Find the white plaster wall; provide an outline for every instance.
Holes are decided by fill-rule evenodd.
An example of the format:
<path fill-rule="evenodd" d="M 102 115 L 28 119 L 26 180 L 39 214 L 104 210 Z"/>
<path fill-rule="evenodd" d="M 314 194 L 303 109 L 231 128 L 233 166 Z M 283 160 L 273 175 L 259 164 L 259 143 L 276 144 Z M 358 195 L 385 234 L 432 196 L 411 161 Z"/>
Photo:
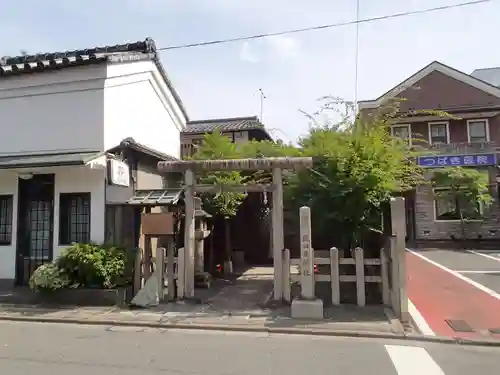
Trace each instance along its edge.
<path fill-rule="evenodd" d="M 103 243 L 105 236 L 105 171 L 101 170 L 93 170 L 86 167 L 82 166 L 80 167 L 61 167 L 56 169 L 55 183 L 54 220 L 54 260 L 66 246 L 59 246 L 59 193 L 65 193 L 91 192 L 91 242 Z"/>
<path fill-rule="evenodd" d="M 116 146 L 123 138 L 131 137 L 141 144 L 176 157 L 180 157 L 180 131 L 185 127 L 186 121 L 152 60 L 135 62 L 108 65 L 108 77 L 105 84 L 104 143 L 106 149 Z"/>
<path fill-rule="evenodd" d="M 21 172 L 49 173 L 55 173 L 54 203 L 53 252 L 54 259 L 58 257 L 61 251 L 65 246 L 59 246 L 59 193 L 91 192 L 91 241 L 99 243 L 104 242 L 105 206 L 105 172 L 102 170 L 92 170 L 83 166 L 76 166 L 74 167 L 65 167 L 43 168 L 35 170 L 25 169 Z M 11 170 L 7 171 L 0 171 L 0 194 L 14 194 L 12 244 L 9 246 L 0 246 L 0 279 L 15 279 L 17 232 L 17 224 L 18 182 L 18 174 L 21 170 Z"/>
<path fill-rule="evenodd" d="M 15 279 L 15 273 L 16 250 L 17 228 L 17 203 L 18 181 L 17 174 L 11 171 L 6 172 L 0 172 L 0 195 L 13 195 L 13 215 L 12 242 L 10 246 L 0 246 L 0 279 Z"/>
<path fill-rule="evenodd" d="M 36 153 L 46 151 L 87 150 L 104 150 L 103 136 L 104 86 L 106 71 L 106 65 L 98 65 L 65 69 L 57 71 L 23 75 L 0 79 L 0 124 L 2 132 L 0 139 L 0 154 L 27 153 Z"/>

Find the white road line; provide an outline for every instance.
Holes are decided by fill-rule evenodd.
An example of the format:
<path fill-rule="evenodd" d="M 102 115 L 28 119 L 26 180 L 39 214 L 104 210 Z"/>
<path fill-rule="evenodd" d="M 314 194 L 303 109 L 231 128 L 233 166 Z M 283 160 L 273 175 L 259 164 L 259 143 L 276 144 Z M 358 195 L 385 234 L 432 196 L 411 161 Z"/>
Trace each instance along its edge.
<path fill-rule="evenodd" d="M 466 277 L 457 272 L 450 269 L 424 256 L 417 252 L 407 249 L 408 252 L 418 257 L 439 268 L 447 272 L 461 280 L 475 287 L 493 297 L 500 300 L 500 294 L 486 287 L 481 284 Z"/>
<path fill-rule="evenodd" d="M 399 375 L 420 375 L 424 374 L 429 375 L 445 375 L 443 371 L 424 348 L 410 346 L 388 345 L 384 345 L 387 352 L 398 374 Z"/>
<path fill-rule="evenodd" d="M 432 330 L 420 312 L 412 302 L 412 301 L 408 299 L 408 311 L 412 318 L 419 331 L 424 335 L 429 336 L 436 336 L 435 332 Z"/>
<path fill-rule="evenodd" d="M 500 274 L 500 269 L 499 271 L 485 270 L 481 271 L 473 270 L 455 270 L 453 271 L 462 274 Z"/>
<path fill-rule="evenodd" d="M 488 259 L 493 260 L 499 262 L 500 262 L 500 258 L 491 255 L 485 254 L 472 250 L 468 250 L 466 251 L 472 254 L 484 257 Z"/>

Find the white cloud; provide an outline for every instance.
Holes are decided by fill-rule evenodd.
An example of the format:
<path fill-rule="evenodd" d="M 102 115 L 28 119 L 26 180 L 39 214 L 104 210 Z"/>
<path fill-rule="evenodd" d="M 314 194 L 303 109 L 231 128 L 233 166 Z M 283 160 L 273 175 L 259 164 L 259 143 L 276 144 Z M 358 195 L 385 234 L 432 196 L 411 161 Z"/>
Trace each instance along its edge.
<path fill-rule="evenodd" d="M 240 50 L 239 58 L 243 61 L 253 63 L 258 63 L 263 61 L 288 59 L 297 57 L 300 53 L 300 47 L 298 42 L 293 38 L 285 36 L 275 36 L 250 42 L 244 42 Z"/>
<path fill-rule="evenodd" d="M 299 44 L 297 40 L 288 36 L 280 35 L 266 38 L 266 41 L 269 47 L 269 51 L 272 55 L 283 58 L 291 58 L 299 56 L 300 48 Z"/>
<path fill-rule="evenodd" d="M 252 63 L 257 63 L 261 60 L 260 59 L 256 53 L 253 50 L 249 42 L 244 42 L 240 51 L 240 52 L 239 56 L 242 61 Z"/>

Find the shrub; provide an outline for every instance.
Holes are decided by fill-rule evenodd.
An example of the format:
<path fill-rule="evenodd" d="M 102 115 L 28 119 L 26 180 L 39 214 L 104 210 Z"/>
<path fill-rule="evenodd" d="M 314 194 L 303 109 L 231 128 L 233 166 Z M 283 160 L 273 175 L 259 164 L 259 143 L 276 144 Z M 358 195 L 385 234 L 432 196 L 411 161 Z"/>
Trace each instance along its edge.
<path fill-rule="evenodd" d="M 131 252 L 125 249 L 106 245 L 86 244 L 76 244 L 64 250 L 60 256 L 55 262 L 57 266 L 67 274 L 71 285 L 76 287 L 97 288 L 113 288 L 117 286 L 123 286 L 131 282 L 132 276 L 132 267 L 133 257 Z"/>
<path fill-rule="evenodd" d="M 29 282 L 29 286 L 33 291 L 40 292 L 48 292 L 57 290 L 63 288 L 68 287 L 70 283 L 68 276 L 64 271 L 57 267 L 56 263 L 48 263 L 40 266 L 35 270 L 30 278 Z"/>

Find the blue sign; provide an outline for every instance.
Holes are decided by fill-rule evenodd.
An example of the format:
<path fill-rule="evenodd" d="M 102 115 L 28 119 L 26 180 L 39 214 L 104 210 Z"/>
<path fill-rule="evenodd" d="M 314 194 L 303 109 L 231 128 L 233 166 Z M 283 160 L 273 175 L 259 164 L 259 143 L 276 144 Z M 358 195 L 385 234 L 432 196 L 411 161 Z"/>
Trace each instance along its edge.
<path fill-rule="evenodd" d="M 425 167 L 441 167 L 464 166 L 489 166 L 496 165 L 496 154 L 478 154 L 476 155 L 442 155 L 424 156 L 418 157 L 418 165 Z"/>

